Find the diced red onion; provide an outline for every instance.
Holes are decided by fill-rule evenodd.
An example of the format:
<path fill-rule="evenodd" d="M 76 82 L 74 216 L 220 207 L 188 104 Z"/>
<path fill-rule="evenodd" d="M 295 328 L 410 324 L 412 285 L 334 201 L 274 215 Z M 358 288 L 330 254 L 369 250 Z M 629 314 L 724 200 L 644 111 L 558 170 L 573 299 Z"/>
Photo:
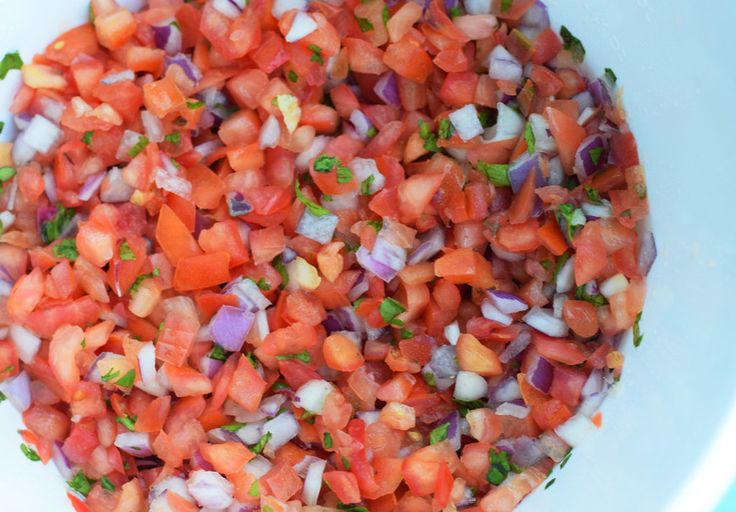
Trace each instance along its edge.
<path fill-rule="evenodd" d="M 592 394 L 584 398 L 578 407 L 576 414 L 582 415 L 589 418 L 593 416 L 600 408 L 607 396 L 607 391 L 592 393 Z"/>
<path fill-rule="evenodd" d="M 499 290 L 488 290 L 486 294 L 495 307 L 504 314 L 511 314 L 527 310 L 528 306 L 521 298 L 511 293 Z"/>
<path fill-rule="evenodd" d="M 209 441 L 216 444 L 228 442 L 240 442 L 240 439 L 235 432 L 230 431 L 222 428 L 215 428 L 207 432 L 207 437 Z"/>
<path fill-rule="evenodd" d="M 215 375 L 223 365 L 223 362 L 216 359 L 212 359 L 207 355 L 200 357 L 199 363 L 199 367 L 200 371 L 210 379 L 214 377 Z"/>
<path fill-rule="evenodd" d="M 550 20 L 546 6 L 541 0 L 537 0 L 532 6 L 519 20 L 520 26 L 520 30 L 531 40 L 537 39 L 538 35 L 550 26 Z"/>
<path fill-rule="evenodd" d="M 577 119 L 577 123 L 581 126 L 585 126 L 587 124 L 599 113 L 599 109 L 591 107 L 587 107 L 583 109 Z"/>
<path fill-rule="evenodd" d="M 602 371 L 598 369 L 591 372 L 581 390 L 581 396 L 584 398 L 600 392 L 604 390 L 605 386 L 603 378 Z"/>
<path fill-rule="evenodd" d="M 556 279 L 556 291 L 559 293 L 566 293 L 574 288 L 574 270 L 575 256 L 571 256 L 565 263 L 557 274 Z"/>
<path fill-rule="evenodd" d="M 12 323 L 9 327 L 9 335 L 11 340 L 15 346 L 19 359 L 26 364 L 30 364 L 39 350 L 41 345 L 41 339 L 28 329 L 16 323 Z"/>
<path fill-rule="evenodd" d="M 522 77 L 522 66 L 503 46 L 499 44 L 491 52 L 489 58 L 489 76 L 496 80 L 505 80 L 518 84 Z"/>
<path fill-rule="evenodd" d="M 321 204 L 330 211 L 349 210 L 356 210 L 359 206 L 360 201 L 359 198 L 359 192 L 357 189 L 343 194 L 335 194 L 331 195 L 327 199 L 324 195 L 321 200 Z"/>
<path fill-rule="evenodd" d="M 141 113 L 141 120 L 145 130 L 146 136 L 149 140 L 149 141 L 159 143 L 164 140 L 164 129 L 161 120 L 154 114 L 144 109 Z"/>
<path fill-rule="evenodd" d="M 23 133 L 23 139 L 24 143 L 34 150 L 44 154 L 48 153 L 61 139 L 63 135 L 62 131 L 52 122 L 40 115 L 36 115 L 32 119 L 29 125 Z"/>
<path fill-rule="evenodd" d="M 259 136 L 259 147 L 262 149 L 269 148 L 273 148 L 277 146 L 279 142 L 281 134 L 281 130 L 279 121 L 274 115 L 270 115 L 263 124 Z"/>
<path fill-rule="evenodd" d="M 261 292 L 256 283 L 249 279 L 241 277 L 231 283 L 223 289 L 223 293 L 236 295 L 239 299 L 240 307 L 254 312 L 260 310 L 264 310 L 272 304 Z"/>
<path fill-rule="evenodd" d="M 213 0 L 212 7 L 224 16 L 230 19 L 234 19 L 239 17 L 242 13 L 242 9 L 238 8 L 238 6 L 233 3 L 229 0 Z"/>
<path fill-rule="evenodd" d="M 527 178 L 530 172 L 535 171 L 536 188 L 546 185 L 540 169 L 540 157 L 537 152 L 533 155 L 524 157 L 524 158 L 510 166 L 508 174 L 512 190 L 515 194 L 519 192 Z"/>
<path fill-rule="evenodd" d="M 201 91 L 201 96 L 209 111 L 221 120 L 227 119 L 232 113 L 229 109 L 232 103 L 228 97 L 220 90 L 214 87 L 210 87 Z"/>
<path fill-rule="evenodd" d="M 263 429 L 264 432 L 269 432 L 273 435 L 266 445 L 266 449 L 269 453 L 273 453 L 299 434 L 299 423 L 291 412 L 284 412 L 264 424 Z"/>
<path fill-rule="evenodd" d="M 50 204 L 56 204 L 58 201 L 56 190 L 55 178 L 53 172 L 50 170 L 46 170 L 43 175 L 44 183 L 44 188 L 46 195 L 49 200 Z M 7 229 L 7 226 L 3 222 L 3 226 Z"/>
<path fill-rule="evenodd" d="M 203 157 L 207 157 L 222 146 L 222 142 L 218 139 L 214 139 L 209 141 L 199 144 L 193 148 L 197 153 Z"/>
<path fill-rule="evenodd" d="M 331 241 L 338 223 L 339 219 L 335 214 L 330 214 L 319 216 L 314 215 L 309 209 L 305 209 L 295 231 L 300 234 L 310 239 L 320 243 L 325 244 Z"/>
<path fill-rule="evenodd" d="M 488 384 L 485 378 L 475 373 L 461 370 L 457 374 L 453 396 L 457 399 L 463 401 L 473 401 L 485 397 L 488 392 Z"/>
<path fill-rule="evenodd" d="M 201 507 L 216 509 L 223 509 L 229 506 L 233 500 L 234 487 L 228 480 L 215 471 L 195 470 L 190 473 L 187 482 L 187 489 Z"/>
<path fill-rule="evenodd" d="M 507 251 L 494 242 L 491 242 L 491 252 L 501 260 L 512 263 L 517 262 L 523 261 L 526 257 L 524 253 L 515 253 Z"/>
<path fill-rule="evenodd" d="M 134 71 L 127 69 L 122 71 L 110 74 L 102 78 L 101 82 L 106 85 L 110 85 L 124 81 L 133 81 L 136 77 Z"/>
<path fill-rule="evenodd" d="M 365 277 L 365 273 L 361 271 L 361 274 L 358 279 L 353 286 L 353 287 L 348 293 L 348 298 L 352 303 L 356 300 L 361 296 L 368 291 L 369 287 L 369 280 Z"/>
<path fill-rule="evenodd" d="M 156 367 L 156 363 L 155 348 L 153 342 L 145 342 L 142 346 L 137 355 L 138 365 L 139 365 L 141 382 L 137 386 L 150 394 L 157 396 L 164 396 L 167 392 L 167 388 L 159 382 Z"/>
<path fill-rule="evenodd" d="M 296 391 L 295 402 L 298 406 L 312 413 L 318 414 L 322 414 L 326 397 L 333 391 L 334 387 L 332 384 L 324 380 L 313 379 L 305 383 Z"/>
<path fill-rule="evenodd" d="M 638 264 L 639 272 L 643 275 L 648 275 L 657 256 L 657 250 L 654 236 L 651 231 L 646 231 L 639 236 L 640 242 Z"/>
<path fill-rule="evenodd" d="M 530 411 L 528 407 L 522 405 L 518 405 L 513 403 L 506 402 L 499 405 L 495 410 L 495 414 L 502 416 L 511 416 L 519 419 L 523 419 L 527 417 Z"/>
<path fill-rule="evenodd" d="M 99 354 L 90 366 L 87 372 L 85 379 L 91 382 L 99 384 L 103 384 L 102 377 L 98 368 L 97 364 L 100 360 L 108 358 L 115 360 L 121 361 L 125 360 L 125 356 L 111 352 L 103 352 Z"/>
<path fill-rule="evenodd" d="M 252 206 L 248 203 L 240 192 L 235 191 L 231 191 L 226 194 L 226 200 L 228 208 L 228 211 L 231 217 L 236 217 L 246 215 L 252 211 Z"/>
<path fill-rule="evenodd" d="M 621 272 L 610 277 L 600 284 L 600 293 L 605 297 L 609 299 L 614 295 L 626 291 L 629 285 L 629 281 Z"/>
<path fill-rule="evenodd" d="M 9 297 L 11 293 L 14 284 L 6 280 L 2 279 L 0 282 L 0 297 Z M 3 328 L 4 333 L 2 337 L 3 338 L 7 337 L 10 328 L 7 327 Z M 0 222 L 2 222 L 2 214 L 0 214 Z M 7 226 L 3 221 L 3 227 Z"/>
<path fill-rule="evenodd" d="M 509 376 L 500 383 L 491 389 L 490 388 L 488 399 L 489 403 L 497 404 L 514 401 L 522 397 L 517 379 L 513 376 Z"/>
<path fill-rule="evenodd" d="M 368 159 L 356 157 L 347 165 L 353 173 L 355 178 L 358 183 L 362 183 L 372 176 L 373 178 L 368 188 L 368 193 L 372 195 L 384 188 L 385 182 L 385 178 L 378 168 L 374 159 Z"/>
<path fill-rule="evenodd" d="M 588 85 L 588 90 L 591 94 L 595 102 L 596 106 L 606 105 L 610 105 L 612 102 L 608 89 L 605 83 L 600 79 L 591 81 Z"/>
<path fill-rule="evenodd" d="M 595 426 L 589 418 L 580 414 L 576 414 L 569 419 L 564 423 L 555 428 L 555 433 L 568 444 L 573 447 L 580 445 L 586 437 L 596 430 Z"/>
<path fill-rule="evenodd" d="M 192 191 L 192 184 L 183 175 L 180 169 L 174 166 L 170 158 L 166 155 L 161 155 L 161 160 L 164 164 L 163 168 L 156 168 L 154 176 L 154 180 L 158 188 L 179 196 L 185 199 L 190 199 Z"/>
<path fill-rule="evenodd" d="M 432 357 L 429 366 L 431 366 L 436 375 L 441 378 L 455 377 L 458 373 L 459 369 L 456 357 L 456 350 L 454 346 L 442 345 L 432 351 Z"/>
<path fill-rule="evenodd" d="M 363 331 L 365 328 L 363 321 L 359 318 L 355 312 L 354 308 L 348 306 L 346 307 L 334 309 L 327 312 L 327 316 L 323 324 L 329 335 L 330 334 L 339 331 Z"/>
<path fill-rule="evenodd" d="M 467 13 L 472 15 L 481 14 L 491 14 L 491 0 L 464 0 L 463 5 Z"/>
<path fill-rule="evenodd" d="M 463 107 L 450 113 L 449 119 L 461 139 L 466 142 L 482 134 L 483 128 L 478 117 L 478 114 L 474 104 L 468 104 Z"/>
<path fill-rule="evenodd" d="M 449 424 L 446 438 L 456 450 L 460 450 L 461 446 L 461 437 L 462 435 L 460 425 L 461 418 L 459 412 L 455 410 L 441 420 L 436 423 L 436 426 L 440 426 L 445 424 Z"/>
<path fill-rule="evenodd" d="M 285 394 L 278 393 L 263 399 L 258 409 L 268 417 L 273 417 L 277 415 L 282 408 L 287 398 Z"/>
<path fill-rule="evenodd" d="M 540 449 L 538 440 L 526 436 L 522 436 L 515 439 L 513 443 L 514 447 L 514 452 L 512 455 L 512 462 L 522 467 L 529 467 L 533 466 L 542 460 L 547 455 Z"/>
<path fill-rule="evenodd" d="M 253 324 L 255 316 L 253 312 L 233 306 L 223 305 L 212 318 L 209 325 L 210 332 L 215 342 L 226 351 L 231 352 L 240 352 L 247 336 Z"/>
<path fill-rule="evenodd" d="M 306 10 L 308 4 L 307 0 L 274 0 L 272 7 L 272 14 L 276 19 L 280 19 L 283 14 L 290 10 L 295 9 L 302 11 Z"/>
<path fill-rule="evenodd" d="M 32 400 L 30 384 L 30 378 L 27 372 L 24 370 L 17 375 L 0 383 L 0 390 L 5 394 L 12 405 L 21 413 L 25 412 L 31 405 Z"/>
<path fill-rule="evenodd" d="M 326 461 L 322 460 L 318 460 L 309 465 L 304 481 L 304 485 L 302 495 L 305 504 L 311 506 L 317 505 L 319 494 L 321 490 L 323 474 L 326 467 Z"/>
<path fill-rule="evenodd" d="M 544 309 L 535 306 L 523 317 L 523 321 L 528 325 L 551 337 L 563 337 L 567 335 L 569 331 L 567 324 L 563 321 L 555 317 L 552 311 Z"/>
<path fill-rule="evenodd" d="M 529 120 L 535 139 L 535 149 L 537 152 L 550 153 L 557 153 L 557 145 L 555 140 L 551 133 L 548 123 L 541 115 L 534 113 L 529 116 Z"/>
<path fill-rule="evenodd" d="M 81 188 L 79 192 L 79 198 L 83 201 L 88 201 L 93 196 L 94 196 L 101 186 L 103 181 L 107 174 L 103 171 L 89 176 Z"/>
<path fill-rule="evenodd" d="M 29 113 L 23 112 L 13 116 L 13 123 L 18 131 L 22 131 L 26 129 L 29 125 L 32 117 Z"/>
<path fill-rule="evenodd" d="M 302 39 L 318 29 L 318 25 L 310 15 L 302 11 L 298 11 L 295 15 L 291 26 L 288 32 L 285 36 L 285 41 L 288 43 L 293 43 Z"/>
<path fill-rule="evenodd" d="M 355 129 L 357 134 L 361 140 L 367 140 L 369 137 L 368 133 L 373 126 L 367 116 L 360 110 L 357 109 L 352 111 L 349 120 L 352 124 Z M 361 180 L 357 180 L 360 182 Z"/>
<path fill-rule="evenodd" d="M 569 452 L 570 446 L 552 431 L 545 431 L 540 437 L 538 441 L 538 448 L 555 462 L 560 462 L 567 454 Z"/>
<path fill-rule="evenodd" d="M 373 89 L 376 94 L 385 104 L 397 107 L 401 107 L 401 102 L 399 94 L 397 80 L 395 75 L 392 71 L 388 71 L 380 76 Z"/>
<path fill-rule="evenodd" d="M 114 445 L 122 451 L 135 457 L 146 457 L 153 454 L 151 447 L 149 434 L 138 432 L 121 432 L 115 437 Z"/>
<path fill-rule="evenodd" d="M 154 41 L 157 47 L 164 50 L 167 54 L 172 55 L 181 52 L 182 48 L 182 33 L 177 22 L 175 21 L 171 21 L 163 26 L 153 26 L 154 34 Z"/>
<path fill-rule="evenodd" d="M 357 256 L 358 263 L 365 269 L 372 272 L 386 282 L 390 282 L 406 265 L 407 251 L 403 248 L 388 242 L 380 233 L 376 240 L 373 248 L 370 252 L 362 246 L 358 251 Z"/>
<path fill-rule="evenodd" d="M 132 130 L 126 129 L 123 134 L 118 148 L 116 154 L 116 159 L 121 160 L 130 160 L 129 152 L 138 142 L 142 135 L 141 133 Z"/>
<path fill-rule="evenodd" d="M 72 480 L 74 473 L 71 463 L 61 449 L 62 444 L 57 441 L 51 445 L 52 459 L 57 469 L 64 480 Z"/>
<path fill-rule="evenodd" d="M 581 143 L 576 152 L 574 167 L 575 172 L 581 182 L 587 180 L 589 176 L 593 175 L 607 160 L 607 151 L 606 144 L 602 136 L 596 134 L 585 138 Z M 590 152 L 600 150 L 599 158 L 594 162 Z"/>
<path fill-rule="evenodd" d="M 548 393 L 553 380 L 554 368 L 548 360 L 542 356 L 536 355 L 534 359 L 528 368 L 526 376 L 527 382 L 535 388 L 543 393 Z"/>
<path fill-rule="evenodd" d="M 118 167 L 112 167 L 106 174 L 101 185 L 100 192 L 100 199 L 105 202 L 110 203 L 119 203 L 129 201 L 134 189 L 125 182 L 122 177 L 122 170 Z"/>
<path fill-rule="evenodd" d="M 595 107 L 595 102 L 593 96 L 587 89 L 571 98 L 578 104 L 578 111 L 582 113 L 587 109 Z"/>
<path fill-rule="evenodd" d="M 250 473 L 256 478 L 259 478 L 269 472 L 272 467 L 272 465 L 270 461 L 261 455 L 257 455 L 255 458 L 248 462 L 249 463 L 245 466 L 245 470 Z"/>
<path fill-rule="evenodd" d="M 419 245 L 412 251 L 408 258 L 407 262 L 409 265 L 413 265 L 427 261 L 436 255 L 445 246 L 445 232 L 440 226 L 436 226 L 421 236 Z"/>
<path fill-rule="evenodd" d="M 513 321 L 512 317 L 508 315 L 503 313 L 497 308 L 493 305 L 489 299 L 484 299 L 481 303 L 481 311 L 484 318 L 494 321 L 506 326 L 511 325 Z"/>

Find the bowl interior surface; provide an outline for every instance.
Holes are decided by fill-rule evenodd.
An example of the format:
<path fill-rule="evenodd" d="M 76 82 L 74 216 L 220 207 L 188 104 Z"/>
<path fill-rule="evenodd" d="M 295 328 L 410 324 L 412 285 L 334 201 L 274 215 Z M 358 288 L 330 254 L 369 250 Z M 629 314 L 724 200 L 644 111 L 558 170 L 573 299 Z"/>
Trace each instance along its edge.
<path fill-rule="evenodd" d="M 704 10 L 689 0 L 634 0 L 611 2 L 604 0 L 546 0 L 555 27 L 564 24 L 586 45 L 588 69 L 597 76 L 606 67 L 613 68 L 625 90 L 625 102 L 647 174 L 654 232 L 660 255 L 650 275 L 648 298 L 642 320 L 643 344 L 634 350 L 630 338 L 625 342 L 627 359 L 622 380 L 603 407 L 603 427 L 576 450 L 564 470 L 555 469 L 556 483 L 546 490 L 540 488 L 519 507 L 524 512 L 556 510 L 587 511 L 593 505 L 598 512 L 684 510 L 711 510 L 730 481 L 736 478 L 736 440 L 725 432 L 736 432 L 736 349 L 728 303 L 736 284 L 732 264 L 736 259 L 736 236 L 731 219 L 736 175 L 730 155 L 736 107 L 731 96 L 736 88 L 736 72 L 729 58 L 736 54 L 736 40 L 730 35 L 736 15 L 736 1 L 712 0 Z M 7 511 L 72 510 L 65 496 L 66 486 L 53 468 L 27 461 L 18 450 L 20 417 L 7 402 L 0 407 L 0 451 L 5 454 L 0 469 L 0 486 Z M 86 0 L 0 0 L 4 23 L 0 55 L 18 49 L 26 61 L 62 32 L 86 20 L 88 4 Z M 19 72 L 12 72 L 0 85 L 0 119 L 6 122 L 5 140 L 12 136 L 7 108 L 20 83 Z M 122 0 L 125 5 L 141 4 L 139 0 Z"/>

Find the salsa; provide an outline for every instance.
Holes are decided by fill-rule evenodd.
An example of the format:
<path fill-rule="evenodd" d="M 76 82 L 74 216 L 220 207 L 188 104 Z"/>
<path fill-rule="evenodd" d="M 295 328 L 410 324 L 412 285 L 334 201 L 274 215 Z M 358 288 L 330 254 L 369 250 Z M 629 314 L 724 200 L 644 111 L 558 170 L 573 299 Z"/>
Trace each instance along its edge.
<path fill-rule="evenodd" d="M 140 12 L 130 12 L 112 0 L 91 0 L 88 22 L 61 35 L 29 63 L 10 53 L 0 62 L 0 79 L 20 68 L 23 83 L 10 108 L 18 136 L 0 146 L 0 394 L 23 414 L 22 451 L 31 461 L 54 462 L 69 486 L 69 499 L 77 512 L 300 511 L 510 511 L 570 459 L 572 449 L 603 423 L 599 406 L 623 371 L 622 339 L 631 328 L 638 347 L 646 277 L 657 252 L 644 223 L 648 214 L 647 190 L 634 136 L 628 127 L 613 69 L 594 79 L 581 72 L 586 47 L 566 26 L 555 32 L 541 0 L 343 0 L 150 0 Z"/>

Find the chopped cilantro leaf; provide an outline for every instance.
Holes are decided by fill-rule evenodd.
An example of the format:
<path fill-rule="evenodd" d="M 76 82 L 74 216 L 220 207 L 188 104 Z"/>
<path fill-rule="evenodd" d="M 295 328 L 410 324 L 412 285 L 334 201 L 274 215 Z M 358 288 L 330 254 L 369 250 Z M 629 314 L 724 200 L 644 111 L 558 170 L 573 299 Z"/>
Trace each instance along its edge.
<path fill-rule="evenodd" d="M 120 371 L 113 368 L 109 368 L 111 369 L 104 375 L 100 377 L 103 382 L 108 382 L 116 378 L 120 375 Z"/>
<path fill-rule="evenodd" d="M 53 247 L 52 251 L 55 257 L 60 258 L 65 258 L 73 261 L 76 260 L 79 254 L 76 245 L 75 239 L 64 239 L 58 244 Z"/>
<path fill-rule="evenodd" d="M 93 481 L 88 478 L 82 471 L 78 471 L 72 479 L 66 482 L 73 490 L 86 497 L 90 492 L 92 487 Z"/>
<path fill-rule="evenodd" d="M 437 427 L 430 432 L 429 437 L 429 441 L 431 445 L 436 444 L 446 439 L 447 439 L 449 430 L 450 423 L 448 422 Z"/>
<path fill-rule="evenodd" d="M 576 300 L 580 300 L 588 302 L 592 304 L 596 307 L 601 307 L 609 303 L 604 296 L 599 293 L 592 295 L 588 294 L 585 289 L 585 285 L 581 286 L 577 287 L 575 295 Z"/>
<path fill-rule="evenodd" d="M 149 139 L 144 135 L 140 135 L 135 145 L 132 146 L 128 151 L 128 156 L 132 158 L 136 157 L 139 154 L 146 148 L 149 143 Z"/>
<path fill-rule="evenodd" d="M 301 191 L 299 187 L 299 181 L 295 179 L 295 191 L 297 199 L 304 204 L 306 208 L 310 211 L 310 213 L 318 217 L 320 217 L 331 214 L 331 212 L 323 207 L 307 198 Z"/>
<path fill-rule="evenodd" d="M 573 57 L 577 62 L 582 63 L 586 53 L 585 49 L 581 41 L 571 33 L 567 27 L 563 25 L 560 30 L 560 35 L 563 41 L 563 45 L 564 49 L 570 51 Z"/>
<path fill-rule="evenodd" d="M 449 119 L 446 118 L 439 120 L 438 133 L 439 138 L 446 140 L 451 138 L 454 133 L 454 128 Z"/>
<path fill-rule="evenodd" d="M 203 101 L 199 100 L 188 100 L 186 103 L 187 108 L 191 110 L 195 110 L 205 105 Z"/>
<path fill-rule="evenodd" d="M 534 133 L 532 127 L 531 123 L 527 123 L 525 129 L 524 134 L 524 138 L 527 144 L 528 148 L 528 154 L 534 154 L 536 147 L 536 141 Z"/>
<path fill-rule="evenodd" d="M 388 324 L 398 326 L 403 326 L 403 323 L 395 317 L 406 311 L 406 308 L 400 303 L 393 298 L 387 297 L 380 304 L 378 310 L 381 317 Z"/>
<path fill-rule="evenodd" d="M 511 185 L 508 173 L 509 168 L 509 164 L 489 164 L 482 161 L 477 161 L 477 169 L 484 174 L 487 178 L 494 186 L 502 187 L 506 187 Z"/>
<path fill-rule="evenodd" d="M 617 81 L 617 77 L 613 70 L 610 68 L 605 68 L 604 73 L 605 76 L 611 84 L 611 85 L 615 85 Z"/>
<path fill-rule="evenodd" d="M 18 52 L 7 53 L 0 62 L 0 80 L 3 80 L 7 75 L 10 70 L 19 70 L 23 65 L 23 61 Z"/>
<path fill-rule="evenodd" d="M 254 497 L 258 497 L 260 494 L 258 480 L 255 480 L 251 485 L 248 491 L 248 495 Z"/>
<path fill-rule="evenodd" d="M 134 252 L 127 241 L 128 240 L 123 240 L 118 250 L 118 253 L 120 260 L 127 261 L 135 261 L 136 257 Z"/>
<path fill-rule="evenodd" d="M 513 3 L 513 0 L 501 0 L 501 12 L 503 13 L 508 12 L 511 7 Z"/>
<path fill-rule="evenodd" d="M 257 443 L 249 448 L 253 453 L 260 454 L 263 450 L 269 441 L 271 440 L 272 436 L 271 432 L 266 432 L 258 441 Z"/>
<path fill-rule="evenodd" d="M 214 346 L 208 355 L 208 358 L 220 361 L 225 361 L 229 354 L 219 345 L 215 344 Z"/>
<path fill-rule="evenodd" d="M 282 259 L 281 254 L 272 260 L 272 265 L 274 268 L 280 275 L 282 279 L 282 283 L 278 286 L 281 289 L 285 288 L 289 281 L 289 276 Z"/>
<path fill-rule="evenodd" d="M 94 131 L 86 131 L 83 136 L 81 140 L 85 145 L 90 146 L 92 142 L 92 138 L 94 134 Z"/>
<path fill-rule="evenodd" d="M 130 387 L 133 385 L 136 375 L 136 371 L 133 369 L 131 369 L 119 379 L 114 383 L 117 385 L 123 387 Z"/>
<path fill-rule="evenodd" d="M 310 353 L 306 350 L 299 353 L 293 354 L 277 355 L 276 358 L 278 360 L 298 360 L 308 364 L 311 362 L 311 357 Z"/>
<path fill-rule="evenodd" d="M 375 176 L 371 173 L 366 179 L 361 182 L 361 193 L 364 195 L 370 195 L 370 190 L 372 185 L 375 180 Z"/>
<path fill-rule="evenodd" d="M 43 223 L 41 227 L 41 236 L 42 240 L 46 245 L 57 239 L 66 228 L 74 215 L 74 210 L 68 209 L 61 205 L 57 205 L 57 214 L 51 219 Z"/>
<path fill-rule="evenodd" d="M 181 142 L 181 135 L 179 131 L 175 130 L 164 137 L 165 141 L 178 146 Z"/>
<path fill-rule="evenodd" d="M 506 478 L 511 469 L 508 453 L 502 450 L 491 449 L 489 452 L 490 467 L 486 475 L 486 480 L 493 485 L 500 485 Z"/>
<path fill-rule="evenodd" d="M 109 491 L 113 491 L 115 489 L 115 485 L 105 476 L 101 476 L 100 483 L 103 488 Z"/>
<path fill-rule="evenodd" d="M 356 21 L 361 31 L 362 32 L 366 32 L 374 30 L 374 27 L 372 23 L 366 18 L 356 17 Z"/>
<path fill-rule="evenodd" d="M 333 445 L 333 440 L 331 435 L 329 432 L 325 432 L 323 436 L 323 444 L 327 449 L 331 449 Z"/>
<path fill-rule="evenodd" d="M 24 456 L 31 461 L 35 462 L 36 461 L 40 461 L 41 459 L 37 452 L 32 448 L 24 444 L 20 444 L 20 448 Z"/>
<path fill-rule="evenodd" d="M 130 416 L 126 415 L 124 416 L 115 418 L 116 422 L 122 425 L 130 431 L 133 431 L 134 429 L 137 418 L 136 416 Z"/>
<path fill-rule="evenodd" d="M 319 46 L 312 44 L 308 45 L 308 49 L 314 53 L 312 55 L 309 61 L 319 63 L 317 64 L 321 65 L 325 64 L 323 58 L 321 54 L 323 50 Z"/>
<path fill-rule="evenodd" d="M 642 316 L 642 312 L 639 312 L 636 318 L 633 328 L 633 343 L 635 347 L 639 347 L 643 340 L 644 335 L 641 333 L 640 326 L 640 321 Z"/>
<path fill-rule="evenodd" d="M 298 81 L 298 76 L 294 70 L 290 70 L 287 73 L 287 77 L 290 82 L 295 83 Z"/>

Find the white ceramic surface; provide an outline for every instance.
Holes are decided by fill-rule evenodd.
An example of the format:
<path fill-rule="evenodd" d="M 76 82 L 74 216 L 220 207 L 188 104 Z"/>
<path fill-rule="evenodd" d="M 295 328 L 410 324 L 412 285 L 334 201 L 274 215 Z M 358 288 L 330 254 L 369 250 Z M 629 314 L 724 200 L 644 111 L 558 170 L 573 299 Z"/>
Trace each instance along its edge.
<path fill-rule="evenodd" d="M 731 153 L 735 144 L 736 40 L 732 32 L 736 16 L 734 0 L 616 0 L 547 0 L 555 25 L 565 24 L 586 44 L 588 65 L 599 74 L 604 67 L 613 67 L 626 90 L 625 100 L 647 172 L 653 223 L 660 255 L 650 277 L 650 292 L 642 323 L 645 340 L 639 349 L 628 347 L 626 368 L 618 394 L 604 405 L 604 427 L 575 452 L 564 470 L 556 472 L 557 482 L 547 490 L 540 489 L 521 506 L 522 511 L 633 512 L 680 511 L 706 512 L 712 510 L 728 483 L 736 478 L 736 345 L 732 299 L 736 284 L 736 236 L 732 220 L 736 171 Z M 9 512 L 70 511 L 63 484 L 53 468 L 27 461 L 18 450 L 20 419 L 9 403 L 0 404 L 0 509 Z M 86 0 L 0 0 L 0 55 L 18 49 L 27 60 L 61 32 L 86 18 Z M 5 112 L 20 79 L 15 71 L 0 86 L 0 112 Z"/>

